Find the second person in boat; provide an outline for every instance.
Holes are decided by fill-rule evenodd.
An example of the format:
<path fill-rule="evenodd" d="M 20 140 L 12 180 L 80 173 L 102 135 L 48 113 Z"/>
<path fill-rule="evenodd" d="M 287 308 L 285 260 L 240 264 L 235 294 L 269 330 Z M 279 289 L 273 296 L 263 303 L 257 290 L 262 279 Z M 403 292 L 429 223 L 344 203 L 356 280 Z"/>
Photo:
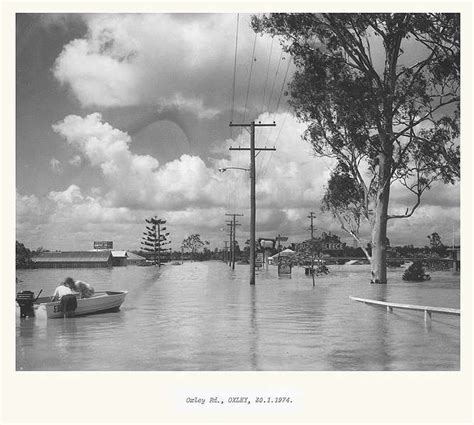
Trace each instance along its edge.
<path fill-rule="evenodd" d="M 73 278 L 69 277 L 65 279 L 65 284 L 71 288 L 74 291 L 80 294 L 80 298 L 89 298 L 93 296 L 95 292 L 94 288 L 89 284 L 80 280 L 75 281 Z"/>

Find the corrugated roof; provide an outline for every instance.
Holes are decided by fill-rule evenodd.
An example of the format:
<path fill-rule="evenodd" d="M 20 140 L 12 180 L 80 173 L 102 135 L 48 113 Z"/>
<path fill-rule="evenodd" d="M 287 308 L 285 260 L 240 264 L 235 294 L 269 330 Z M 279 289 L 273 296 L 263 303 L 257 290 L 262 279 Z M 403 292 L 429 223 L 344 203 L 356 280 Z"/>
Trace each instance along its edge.
<path fill-rule="evenodd" d="M 127 251 L 123 250 L 112 250 L 111 252 L 113 257 L 116 258 L 123 257 L 127 257 Z"/>
<path fill-rule="evenodd" d="M 36 256 L 32 258 L 32 262 L 106 262 L 111 255 L 111 251 L 71 251 L 67 252 L 43 252 Z"/>
<path fill-rule="evenodd" d="M 131 252 L 127 252 L 128 261 L 129 260 L 146 260 L 146 258 L 139 255 L 135 254 Z"/>

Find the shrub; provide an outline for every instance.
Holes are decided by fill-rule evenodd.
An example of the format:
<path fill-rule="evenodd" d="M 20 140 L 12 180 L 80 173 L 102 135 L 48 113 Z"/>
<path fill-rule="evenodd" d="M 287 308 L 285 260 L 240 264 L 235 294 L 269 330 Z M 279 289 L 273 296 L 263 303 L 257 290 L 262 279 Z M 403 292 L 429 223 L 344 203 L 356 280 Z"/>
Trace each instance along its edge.
<path fill-rule="evenodd" d="M 430 275 L 426 274 L 423 266 L 421 262 L 419 261 L 414 261 L 403 274 L 402 276 L 403 280 L 407 281 L 418 282 L 428 280 L 430 279 Z"/>

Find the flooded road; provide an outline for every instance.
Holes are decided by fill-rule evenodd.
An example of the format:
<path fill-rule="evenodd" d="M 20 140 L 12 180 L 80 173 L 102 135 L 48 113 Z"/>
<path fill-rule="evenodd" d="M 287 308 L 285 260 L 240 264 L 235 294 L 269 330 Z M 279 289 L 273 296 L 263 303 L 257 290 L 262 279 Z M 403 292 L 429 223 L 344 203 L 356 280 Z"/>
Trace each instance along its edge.
<path fill-rule="evenodd" d="M 208 371 L 256 371 L 395 370 L 460 370 L 460 319 L 456 316 L 433 314 L 431 322 L 424 323 L 423 312 L 399 310 L 388 313 L 385 308 L 362 304 L 349 300 L 350 296 L 402 303 L 458 308 L 460 304 L 459 276 L 448 272 L 432 272 L 432 280 L 420 283 L 403 282 L 401 278 L 403 269 L 390 269 L 388 285 L 369 285 L 369 266 L 330 266 L 330 275 L 316 278 L 316 288 L 301 268 L 295 268 L 291 278 L 279 278 L 275 266 L 257 273 L 255 287 L 248 284 L 248 266 L 237 264 L 234 272 L 223 262 L 198 262 L 179 265 L 167 265 L 161 268 L 132 266 L 107 269 L 45 269 L 16 271 L 22 282 L 16 289 L 51 295 L 58 283 L 68 276 L 89 282 L 98 290 L 129 290 L 128 295 L 119 312 L 64 319 L 47 319 L 41 307 L 34 318 L 20 319 L 18 310 L 16 321 L 16 370 L 173 371 L 189 370 Z"/>

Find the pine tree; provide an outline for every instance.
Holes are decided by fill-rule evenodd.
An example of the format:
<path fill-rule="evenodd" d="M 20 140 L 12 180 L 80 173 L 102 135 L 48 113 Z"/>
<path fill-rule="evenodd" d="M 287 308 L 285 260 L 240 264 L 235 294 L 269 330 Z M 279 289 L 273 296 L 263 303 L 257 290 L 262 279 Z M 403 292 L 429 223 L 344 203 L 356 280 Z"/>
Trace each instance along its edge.
<path fill-rule="evenodd" d="M 171 243 L 167 239 L 170 233 L 162 233 L 166 231 L 166 227 L 162 227 L 167 221 L 159 218 L 158 220 L 156 216 L 149 219 L 145 219 L 146 223 L 148 223 L 145 228 L 146 229 L 143 233 L 141 244 L 142 244 L 142 249 L 152 254 L 153 262 L 154 266 L 155 265 L 161 266 L 161 255 L 163 251 L 169 251 L 161 246 Z"/>

